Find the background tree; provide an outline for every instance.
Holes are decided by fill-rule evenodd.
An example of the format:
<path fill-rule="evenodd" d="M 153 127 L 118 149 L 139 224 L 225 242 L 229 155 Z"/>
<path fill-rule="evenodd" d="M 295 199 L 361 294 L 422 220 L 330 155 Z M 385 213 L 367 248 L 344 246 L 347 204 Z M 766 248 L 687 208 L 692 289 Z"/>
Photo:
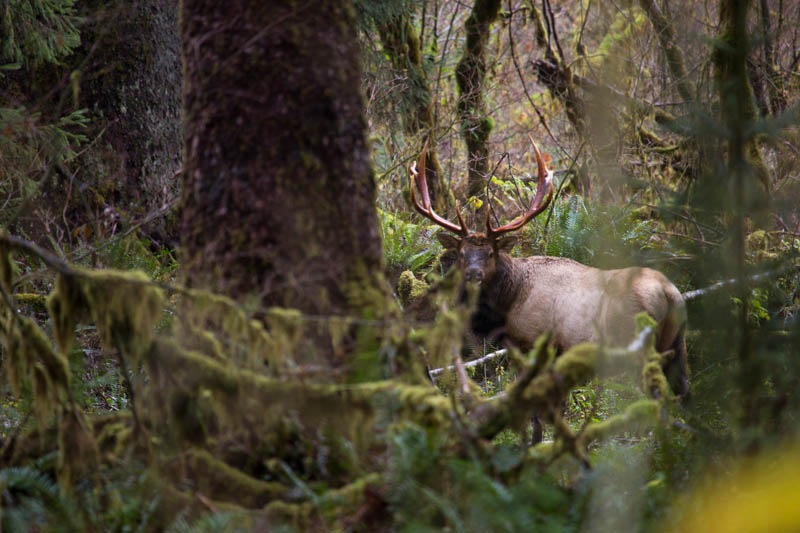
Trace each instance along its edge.
<path fill-rule="evenodd" d="M 501 2 L 497 0 L 476 0 L 464 25 L 466 37 L 462 56 L 456 69 L 456 78 L 459 90 L 459 101 L 458 105 L 462 131 L 467 150 L 468 179 L 467 192 L 469 197 L 481 197 L 489 177 L 488 138 L 494 126 L 494 120 L 487 112 L 485 100 L 485 79 L 487 68 L 486 49 L 491 33 L 492 25 L 498 17 Z"/>
<path fill-rule="evenodd" d="M 239 297 L 255 295 L 261 305 L 292 307 L 314 315 L 358 314 L 377 317 L 383 312 L 382 258 L 375 208 L 375 189 L 366 141 L 361 99 L 357 42 L 349 29 L 355 13 L 348 3 L 328 2 L 314 7 L 280 3 L 272 4 L 243 0 L 234 6 L 194 0 L 183 3 L 184 103 L 186 150 L 181 235 L 186 261 L 184 267 L 191 284 Z M 272 20 L 292 21 L 275 27 Z M 374 299 L 364 298 L 372 290 Z"/>
<path fill-rule="evenodd" d="M 392 65 L 398 74 L 408 80 L 408 85 L 404 99 L 409 99 L 409 107 L 401 117 L 410 136 L 421 133 L 423 138 L 436 140 L 437 128 L 431 91 L 427 77 L 427 72 L 422 63 L 423 51 L 419 33 L 411 22 L 409 13 L 392 14 L 375 13 L 371 16 L 378 28 L 383 48 L 389 56 Z M 449 193 L 438 158 L 436 150 L 431 150 L 426 159 L 426 175 L 432 204 L 437 211 L 446 213 L 449 203 Z"/>
<path fill-rule="evenodd" d="M 21 69 L 9 72 L 2 104 L 16 110 L 5 114 L 6 127 L 16 135 L 22 119 L 16 117 L 23 108 L 40 134 L 28 135 L 25 128 L 19 131 L 16 154 L 8 174 L 19 186 L 10 197 L 22 196 L 15 203 L 26 204 L 12 224 L 33 238 L 66 248 L 96 239 L 107 240 L 131 226 L 142 227 L 161 246 L 174 237 L 175 223 L 170 225 L 168 215 L 176 202 L 178 186 L 175 174 L 180 164 L 181 137 L 179 123 L 180 73 L 176 3 L 141 0 L 126 2 L 85 2 L 76 7 L 72 1 L 38 0 L 10 7 L 4 21 L 4 60 L 19 62 Z M 28 161 L 24 156 L 23 144 L 31 145 L 33 155 Z"/>

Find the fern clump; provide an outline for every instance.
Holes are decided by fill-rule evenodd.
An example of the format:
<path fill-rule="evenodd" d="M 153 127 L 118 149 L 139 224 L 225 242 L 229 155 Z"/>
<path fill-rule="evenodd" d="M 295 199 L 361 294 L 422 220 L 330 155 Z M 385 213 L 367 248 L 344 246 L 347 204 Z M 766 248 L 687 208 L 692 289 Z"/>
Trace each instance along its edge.
<path fill-rule="evenodd" d="M 383 245 L 384 257 L 391 272 L 400 272 L 408 270 L 418 274 L 429 272 L 437 266 L 437 258 L 442 249 L 441 245 L 430 237 L 438 230 L 437 226 L 410 223 L 404 220 L 396 214 L 389 213 L 379 210 L 381 234 Z"/>
<path fill-rule="evenodd" d="M 643 263 L 646 253 L 654 247 L 651 237 L 656 229 L 655 221 L 637 219 L 628 208 L 608 205 L 587 204 L 582 197 L 575 195 L 554 203 L 548 226 L 530 226 L 528 230 L 532 242 L 544 242 L 544 255 L 567 257 L 585 264 L 602 268 L 615 268 Z"/>

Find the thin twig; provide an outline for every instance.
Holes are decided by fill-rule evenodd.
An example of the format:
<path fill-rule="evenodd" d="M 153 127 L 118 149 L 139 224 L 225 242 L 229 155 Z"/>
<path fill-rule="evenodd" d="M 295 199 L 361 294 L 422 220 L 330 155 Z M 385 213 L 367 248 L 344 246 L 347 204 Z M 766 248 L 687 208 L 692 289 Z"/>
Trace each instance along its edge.
<path fill-rule="evenodd" d="M 528 90 L 526 82 L 521 70 L 516 54 L 512 28 L 512 19 L 509 19 L 508 27 L 509 39 L 509 46 L 513 62 L 524 92 L 529 103 L 534 110 L 542 125 L 545 129 L 553 143 L 571 160 L 571 156 L 564 146 L 556 139 L 549 126 L 546 119 L 538 107 L 534 102 Z M 511 0 L 509 0 L 509 10 L 511 10 Z"/>

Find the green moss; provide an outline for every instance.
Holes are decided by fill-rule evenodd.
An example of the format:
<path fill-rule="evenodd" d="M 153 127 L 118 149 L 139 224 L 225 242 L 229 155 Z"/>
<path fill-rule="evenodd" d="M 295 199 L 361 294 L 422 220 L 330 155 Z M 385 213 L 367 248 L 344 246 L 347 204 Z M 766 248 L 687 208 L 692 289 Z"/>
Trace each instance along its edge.
<path fill-rule="evenodd" d="M 380 483 L 380 476 L 376 474 L 370 474 L 343 487 L 335 489 L 328 489 L 316 502 L 290 503 L 279 501 L 272 502 L 264 508 L 264 512 L 272 523 L 276 522 L 290 525 L 302 531 L 313 530 L 340 530 L 334 524 L 337 519 L 349 516 L 365 505 L 368 494 L 366 489 L 370 485 L 376 485 Z M 327 523 L 329 527 L 322 527 L 323 520 Z"/>
<path fill-rule="evenodd" d="M 18 293 L 13 296 L 19 305 L 28 306 L 38 312 L 47 311 L 47 299 L 45 296 L 33 293 Z"/>
<path fill-rule="evenodd" d="M 197 489 L 203 494 L 215 500 L 230 502 L 246 508 L 256 508 L 264 506 L 272 500 L 289 496 L 290 488 L 278 483 L 270 483 L 253 478 L 242 471 L 212 457 L 208 450 L 196 449 L 187 453 L 186 461 L 188 466 L 190 475 L 196 483 Z"/>
<path fill-rule="evenodd" d="M 75 276 L 60 274 L 56 280 L 55 287 L 47 299 L 47 304 L 53 323 L 54 338 L 62 354 L 69 353 L 74 337 L 74 330 L 77 323 L 89 312 L 81 281 Z"/>
<path fill-rule="evenodd" d="M 493 117 L 488 116 L 481 119 L 479 123 L 478 134 L 479 138 L 485 142 L 489 140 L 488 139 L 490 134 L 493 130 L 495 126 L 495 122 Z"/>
<path fill-rule="evenodd" d="M 89 310 L 103 342 L 109 349 L 117 347 L 135 358 L 146 351 L 153 336 L 156 323 L 160 320 L 164 300 L 163 291 L 154 285 L 144 273 L 107 270 L 92 271 L 80 269 L 76 275 L 60 274 L 55 289 L 47 300 L 53 318 L 56 339 L 62 353 L 68 353 L 75 325 Z"/>
<path fill-rule="evenodd" d="M 581 436 L 582 443 L 584 447 L 597 440 L 604 440 L 624 432 L 631 432 L 637 434 L 642 434 L 652 429 L 659 421 L 661 406 L 658 401 L 645 399 L 632 404 L 622 413 L 612 416 L 601 422 L 594 422 L 586 426 Z"/>
<path fill-rule="evenodd" d="M 397 287 L 397 291 L 401 304 L 405 307 L 424 295 L 429 290 L 429 285 L 425 282 L 417 279 L 411 271 L 407 270 L 402 272 L 398 280 Z"/>
<path fill-rule="evenodd" d="M 24 352 L 20 355 L 27 360 L 23 368 L 31 368 L 32 365 L 41 364 L 39 371 L 44 373 L 47 378 L 47 384 L 56 390 L 47 393 L 47 398 L 57 398 L 62 401 L 66 399 L 70 384 L 70 373 L 69 364 L 66 356 L 55 351 L 42 330 L 32 320 L 22 317 L 18 320 L 19 330 L 23 341 L 17 346 Z M 40 385 L 44 383 L 40 381 Z"/>
<path fill-rule="evenodd" d="M 61 423 L 59 428 L 58 441 L 59 458 L 58 463 L 58 476 L 60 485 L 69 491 L 73 486 L 75 478 L 87 475 L 96 475 L 99 456 L 97 445 L 93 435 L 91 424 L 76 407 L 71 406 L 66 409 L 61 418 Z"/>
<path fill-rule="evenodd" d="M 554 371 L 559 374 L 562 382 L 562 386 L 567 390 L 577 385 L 585 382 L 594 377 L 597 367 L 598 357 L 601 353 L 596 345 L 592 343 L 583 343 L 572 348 L 564 354 L 556 359 L 554 366 Z"/>

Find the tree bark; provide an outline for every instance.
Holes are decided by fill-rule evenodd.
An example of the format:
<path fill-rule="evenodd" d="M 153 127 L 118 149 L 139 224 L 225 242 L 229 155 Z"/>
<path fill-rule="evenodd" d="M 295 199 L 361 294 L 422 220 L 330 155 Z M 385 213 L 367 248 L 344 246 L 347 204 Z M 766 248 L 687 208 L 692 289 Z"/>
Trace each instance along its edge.
<path fill-rule="evenodd" d="M 639 4 L 647 14 L 661 45 L 662 50 L 665 55 L 670 73 L 675 82 L 678 93 L 685 103 L 691 103 L 695 100 L 686 69 L 684 56 L 682 51 L 675 42 L 675 31 L 673 25 L 662 12 L 655 0 L 639 0 Z"/>
<path fill-rule="evenodd" d="M 375 206 L 375 186 L 366 142 L 354 13 L 351 3 L 338 1 L 306 2 L 243 0 L 221 3 L 211 0 L 184 0 L 182 7 L 182 47 L 184 62 L 185 161 L 182 224 L 182 239 L 188 283 L 241 298 L 254 294 L 262 305 L 291 307 L 317 315 L 364 314 L 381 312 L 375 306 L 385 304 L 381 279 L 382 255 Z"/>
<path fill-rule="evenodd" d="M 56 120 L 67 111 L 88 108 L 89 123 L 86 130 L 74 130 L 89 138 L 75 159 L 61 165 L 46 184 L 48 194 L 36 201 L 40 209 L 52 211 L 55 226 L 64 223 L 63 234 L 72 235 L 75 226 L 98 218 L 97 213 L 116 211 L 122 220 L 140 221 L 172 204 L 178 197 L 178 180 L 174 177 L 181 164 L 180 98 L 181 74 L 176 1 L 150 0 L 90 0 L 79 4 L 82 23 L 79 28 L 81 45 L 57 64 L 48 64 L 13 73 L 13 82 L 23 90 L 18 103 L 41 113 L 46 120 Z M 148 232 L 166 238 L 174 234 L 174 224 L 170 228 L 166 217 L 159 217 L 144 226 Z M 40 224 L 41 214 L 31 211 L 20 220 L 22 226 Z M 26 232 L 38 236 L 39 230 Z"/>
<path fill-rule="evenodd" d="M 443 178 L 435 146 L 436 130 L 431 93 L 421 59 L 420 38 L 408 17 L 404 15 L 395 18 L 384 24 L 380 25 L 378 29 L 384 49 L 388 54 L 393 67 L 408 80 L 409 89 L 407 97 L 413 101 L 410 115 L 402 118 L 407 132 L 413 135 L 422 132 L 427 139 L 429 148 L 426 159 L 426 178 L 433 208 L 440 213 L 445 213 L 448 205 L 448 190 Z"/>
<path fill-rule="evenodd" d="M 748 77 L 746 64 L 747 54 L 747 31 L 745 17 L 751 4 L 749 0 L 740 3 L 738 0 L 726 0 L 720 3 L 719 10 L 720 29 L 716 39 L 720 42 L 714 50 L 712 57 L 714 65 L 714 80 L 721 104 L 722 118 L 728 128 L 733 130 L 738 126 L 731 121 L 744 120 L 752 122 L 757 120 L 759 114 L 752 86 Z M 770 182 L 768 170 L 759 150 L 756 138 L 752 137 L 744 140 L 744 148 L 747 154 L 748 161 L 753 167 L 754 173 L 766 192 L 770 191 Z"/>
<path fill-rule="evenodd" d="M 117 158 L 120 170 L 117 181 L 117 195 L 114 201 L 121 209 L 132 211 L 131 215 L 138 219 L 164 209 L 169 203 L 176 203 L 179 193 L 179 182 L 175 175 L 180 168 L 182 143 L 180 117 L 181 68 L 177 2 L 158 0 L 127 0 L 116 3 L 103 0 L 96 6 L 101 16 L 84 29 L 88 38 L 87 53 L 91 54 L 89 69 L 80 75 L 84 78 L 81 94 L 83 105 L 92 109 L 94 117 L 103 117 L 98 125 L 105 128 L 98 147 L 105 159 Z M 165 216 L 150 224 L 150 229 L 164 238 L 174 239 L 177 224 L 170 224 Z"/>
<path fill-rule="evenodd" d="M 489 171 L 488 164 L 488 139 L 495 123 L 487 114 L 485 98 L 486 47 L 490 34 L 491 26 L 498 16 L 500 5 L 500 0 L 475 0 L 471 13 L 465 23 L 466 38 L 463 53 L 456 69 L 456 78 L 460 94 L 458 104 L 462 133 L 468 150 L 468 197 L 481 197 Z"/>
<path fill-rule="evenodd" d="M 775 51 L 773 41 L 770 7 L 768 0 L 760 0 L 759 5 L 763 51 L 763 58 L 766 75 L 766 81 L 771 107 L 772 114 L 777 115 L 783 112 L 788 105 L 782 77 L 775 67 Z"/>

